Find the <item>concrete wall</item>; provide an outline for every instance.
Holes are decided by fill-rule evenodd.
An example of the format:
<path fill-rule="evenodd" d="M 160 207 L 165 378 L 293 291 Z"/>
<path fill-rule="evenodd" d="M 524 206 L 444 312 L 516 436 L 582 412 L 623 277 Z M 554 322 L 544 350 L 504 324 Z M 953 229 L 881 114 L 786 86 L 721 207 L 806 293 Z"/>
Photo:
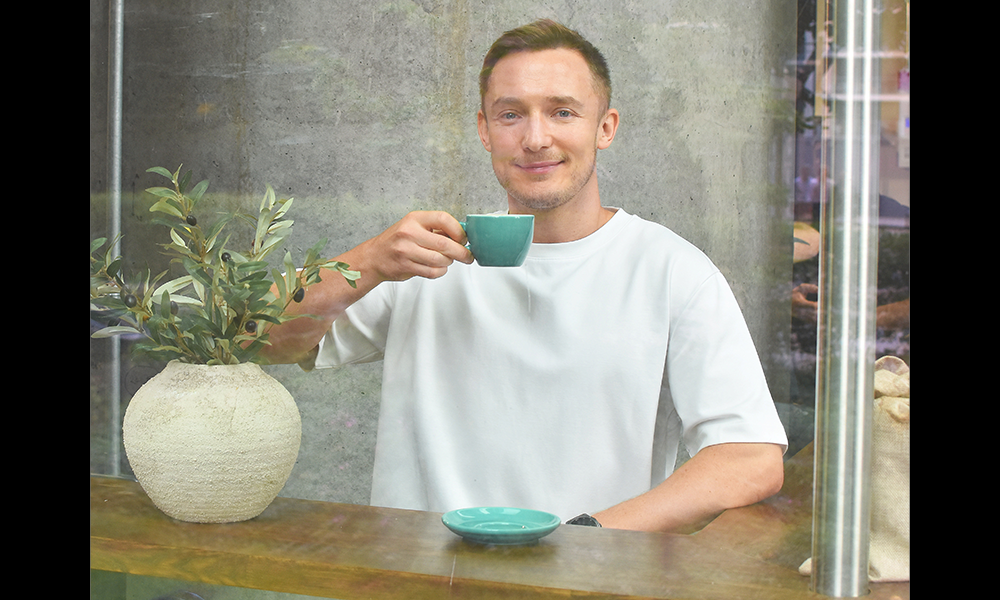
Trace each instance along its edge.
<path fill-rule="evenodd" d="M 162 182 L 143 171 L 150 166 L 193 168 L 195 179 L 209 178 L 219 207 L 254 207 L 268 182 L 282 195 L 296 197 L 293 252 L 328 236 L 330 256 L 369 238 L 412 209 L 445 209 L 456 215 L 504 208 L 505 198 L 476 134 L 477 78 L 484 52 L 501 32 L 541 17 L 550 17 L 582 32 L 606 54 L 614 83 L 613 105 L 621 111 L 622 123 L 613 146 L 597 158 L 603 202 L 667 225 L 706 251 L 729 278 L 756 340 L 777 402 L 788 396 L 788 350 L 794 98 L 795 4 L 789 0 L 663 0 L 556 2 L 437 0 L 389 0 L 373 3 L 315 0 L 191 1 L 139 0 L 126 3 L 123 197 L 126 256 L 136 264 L 157 261 L 148 237 L 165 235 L 159 228 L 147 232 L 150 200 L 141 190 Z M 296 367 L 268 367 L 296 396 L 304 421 L 303 449 L 284 496 L 367 503 L 379 392 L 379 364 L 304 374 Z M 91 0 L 91 192 L 98 200 L 106 189 L 107 2 Z M 92 211 L 92 231 L 98 236 L 106 221 L 101 207 Z"/>

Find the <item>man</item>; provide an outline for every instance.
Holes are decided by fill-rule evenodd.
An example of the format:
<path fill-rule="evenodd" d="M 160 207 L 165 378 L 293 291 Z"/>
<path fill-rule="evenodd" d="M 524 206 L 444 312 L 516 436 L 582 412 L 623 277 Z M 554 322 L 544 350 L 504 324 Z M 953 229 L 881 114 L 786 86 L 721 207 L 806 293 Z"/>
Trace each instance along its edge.
<path fill-rule="evenodd" d="M 298 319 L 271 330 L 270 360 L 322 366 L 385 359 L 372 504 L 441 512 L 467 506 L 502 505 L 548 510 L 565 519 L 584 512 L 580 521 L 606 527 L 660 531 L 682 531 L 729 508 L 750 504 L 777 492 L 782 482 L 785 438 L 742 315 L 722 275 L 701 252 L 665 228 L 601 204 L 595 172 L 596 152 L 612 144 L 619 122 L 619 112 L 610 107 L 610 77 L 601 53 L 576 33 L 548 20 L 507 32 L 493 45 L 483 64 L 478 131 L 498 179 L 507 192 L 509 213 L 535 215 L 535 240 L 522 268 L 488 268 L 475 265 L 461 226 L 451 215 L 439 212 L 413 212 L 381 234 L 337 258 L 363 273 L 355 290 L 334 276 L 310 288 L 300 309 L 323 319 Z M 672 473 L 678 445 L 683 440 L 693 457 Z"/>

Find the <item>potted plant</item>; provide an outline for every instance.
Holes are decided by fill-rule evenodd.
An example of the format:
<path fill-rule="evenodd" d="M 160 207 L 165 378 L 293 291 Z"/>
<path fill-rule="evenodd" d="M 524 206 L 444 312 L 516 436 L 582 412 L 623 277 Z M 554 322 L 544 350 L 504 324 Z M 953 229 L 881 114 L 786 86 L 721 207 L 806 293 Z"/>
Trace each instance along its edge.
<path fill-rule="evenodd" d="M 295 402 L 284 387 L 258 367 L 259 352 L 268 342 L 268 326 L 300 317 L 287 314 L 289 304 L 301 301 L 309 286 L 321 280 L 322 269 L 335 270 L 351 284 L 361 275 L 344 263 L 319 258 L 327 242 L 323 240 L 308 250 L 302 268 L 296 269 L 290 253 L 284 253 L 283 271 L 271 267 L 266 258 L 282 246 L 294 223 L 286 217 L 293 199 L 278 199 L 268 185 L 256 216 L 228 213 L 204 229 L 196 210 L 208 186 L 207 180 L 190 187 L 191 173 L 155 167 L 147 170 L 170 179 L 171 186 L 146 189 L 156 199 L 150 210 L 169 231 L 169 242 L 161 245 L 176 269 L 152 277 L 148 268 L 132 275 L 124 273 L 122 257 L 113 255 L 113 244 L 100 253 L 108 240 L 100 237 L 91 243 L 91 312 L 107 326 L 91 334 L 98 338 L 130 333 L 142 336 L 133 352 L 167 363 L 165 369 L 141 387 L 131 399 L 123 420 L 123 443 L 135 477 L 158 508 L 176 519 L 195 522 L 233 522 L 253 518 L 263 511 L 283 488 L 298 455 L 302 423 Z M 249 225 L 253 240 L 243 253 L 230 246 L 229 224 L 241 221 Z"/>

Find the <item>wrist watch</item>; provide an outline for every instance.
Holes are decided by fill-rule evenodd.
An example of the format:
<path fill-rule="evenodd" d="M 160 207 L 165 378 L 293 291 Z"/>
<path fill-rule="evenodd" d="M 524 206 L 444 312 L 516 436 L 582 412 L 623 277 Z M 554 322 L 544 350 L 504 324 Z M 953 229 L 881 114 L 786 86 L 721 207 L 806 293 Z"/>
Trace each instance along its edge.
<path fill-rule="evenodd" d="M 588 514 L 585 513 L 566 521 L 566 524 L 573 525 L 577 525 L 595 527 L 603 527 L 595 518 Z"/>

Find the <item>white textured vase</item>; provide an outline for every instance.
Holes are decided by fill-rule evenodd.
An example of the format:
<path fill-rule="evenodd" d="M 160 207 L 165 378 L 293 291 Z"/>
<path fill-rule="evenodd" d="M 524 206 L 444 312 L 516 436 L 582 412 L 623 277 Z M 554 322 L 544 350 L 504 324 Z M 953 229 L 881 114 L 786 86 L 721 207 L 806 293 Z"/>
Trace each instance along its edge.
<path fill-rule="evenodd" d="M 133 473 L 154 504 L 167 515 L 183 521 L 206 523 L 238 522 L 256 517 L 272 502 L 287 481 L 298 455 L 301 437 L 301 419 L 293 398 L 279 382 L 252 363 L 222 366 L 195 365 L 173 361 L 138 390 L 128 405 L 123 422 L 123 442 Z"/>

